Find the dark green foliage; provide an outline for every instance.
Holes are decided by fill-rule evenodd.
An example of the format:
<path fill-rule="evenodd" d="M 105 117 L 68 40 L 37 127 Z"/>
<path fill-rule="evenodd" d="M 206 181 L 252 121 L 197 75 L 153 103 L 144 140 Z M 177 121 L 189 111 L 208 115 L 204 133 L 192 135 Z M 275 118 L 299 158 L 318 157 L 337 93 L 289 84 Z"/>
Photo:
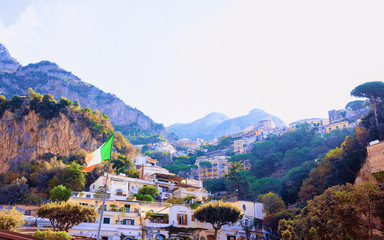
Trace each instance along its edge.
<path fill-rule="evenodd" d="M 42 198 L 39 196 L 33 194 L 29 192 L 27 181 L 24 177 L 21 177 L 11 182 L 10 184 L 4 185 L 0 188 L 0 204 L 37 204 L 41 202 Z"/>
<path fill-rule="evenodd" d="M 356 111 L 366 108 L 366 102 L 362 100 L 355 100 L 350 102 L 346 105 L 345 109 L 351 109 L 352 111 Z"/>
<path fill-rule="evenodd" d="M 201 161 L 203 162 L 199 162 L 199 166 L 205 168 L 211 168 L 212 167 L 212 163 L 208 161 Z"/>
<path fill-rule="evenodd" d="M 160 195 L 159 194 L 158 189 L 156 187 L 152 186 L 145 186 L 141 188 L 140 188 L 138 192 L 140 194 L 144 195 L 148 195 L 152 196 L 152 197 Z"/>
<path fill-rule="evenodd" d="M 209 179 L 203 182 L 204 186 L 209 192 L 214 193 L 223 191 L 227 191 L 226 182 L 225 178 L 221 178 L 217 179 Z"/>
<path fill-rule="evenodd" d="M 172 173 L 179 175 L 183 173 L 184 172 L 191 172 L 192 170 L 197 168 L 196 164 L 195 166 L 196 156 L 190 156 L 182 155 L 173 159 L 174 161 L 172 164 L 162 165 L 163 168 L 167 169 Z"/>
<path fill-rule="evenodd" d="M 190 172 L 193 170 L 191 169 L 196 169 L 197 167 L 196 165 L 192 165 L 180 164 L 174 163 L 176 164 L 162 165 L 162 167 L 170 171 L 171 173 L 178 174 L 182 172 Z"/>
<path fill-rule="evenodd" d="M 236 162 L 244 160 L 248 160 L 256 158 L 255 157 L 255 156 L 251 154 L 237 154 L 239 155 L 235 155 L 229 158 L 228 161 L 231 162 Z"/>
<path fill-rule="evenodd" d="M 154 200 L 152 196 L 147 194 L 148 195 L 144 195 L 136 193 L 137 194 L 132 195 L 136 197 L 136 200 L 142 201 L 146 201 L 153 202 Z"/>
<path fill-rule="evenodd" d="M 303 181 L 309 174 L 311 170 L 315 167 L 316 167 L 316 163 L 313 161 L 309 161 L 304 163 L 297 167 L 293 168 L 287 172 L 283 178 L 282 179 L 282 188 L 281 195 L 283 200 L 288 204 L 292 204 L 298 201 L 298 194 L 302 185 Z"/>
<path fill-rule="evenodd" d="M 128 126 L 115 126 L 115 130 L 121 132 L 131 143 L 135 145 L 139 145 L 153 143 L 165 141 L 164 137 L 160 135 L 153 134 L 148 131 L 144 130 L 140 128 L 135 123 Z"/>
<path fill-rule="evenodd" d="M 66 188 L 66 187 L 62 185 L 59 185 L 55 187 L 50 191 L 50 197 L 52 201 L 67 201 L 70 197 L 72 192 L 71 190 Z"/>
<path fill-rule="evenodd" d="M 354 185 L 348 184 L 341 186 L 337 185 L 327 189 L 325 192 L 311 200 L 296 218 L 294 222 L 294 229 L 298 239 L 382 239 L 380 232 L 383 233 L 383 229 L 380 228 L 384 222 L 383 208 L 384 204 L 384 192 L 376 185 L 372 183 L 365 183 L 360 185 Z"/>

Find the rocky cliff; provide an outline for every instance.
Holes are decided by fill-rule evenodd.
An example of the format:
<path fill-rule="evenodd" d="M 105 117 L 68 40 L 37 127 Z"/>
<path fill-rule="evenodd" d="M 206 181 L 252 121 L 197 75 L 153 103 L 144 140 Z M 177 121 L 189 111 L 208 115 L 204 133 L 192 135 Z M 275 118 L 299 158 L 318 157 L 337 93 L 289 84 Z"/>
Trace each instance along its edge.
<path fill-rule="evenodd" d="M 61 68 L 56 64 L 48 61 L 44 61 L 34 64 L 30 64 L 26 66 L 22 66 L 14 59 L 10 55 L 6 48 L 0 44 L 0 94 L 9 98 L 15 95 L 25 95 L 29 87 L 35 91 L 44 94 L 51 94 L 57 99 L 64 97 L 74 101 L 77 99 L 82 107 L 88 107 L 94 110 L 96 109 L 109 116 L 111 122 L 115 127 L 123 132 L 126 136 L 133 133 L 138 130 L 150 134 L 158 135 L 162 134 L 170 140 L 174 139 L 167 132 L 162 124 L 155 123 L 152 119 L 145 115 L 140 111 L 126 104 L 114 94 L 106 93 L 92 85 L 83 81 L 73 74 Z"/>
<path fill-rule="evenodd" d="M 15 97 L 8 100 L 0 96 L 0 173 L 4 172 L 13 166 L 17 166 L 20 162 L 28 162 L 36 160 L 48 160 L 51 156 L 64 157 L 74 154 L 78 151 L 89 152 L 95 151 L 107 138 L 112 133 L 113 129 L 108 120 L 102 113 L 92 111 L 71 106 L 69 100 L 57 102 L 49 95 L 42 96 L 38 94 L 34 93 L 37 96 L 25 98 Z M 114 144 L 114 152 L 127 156 L 135 153 L 133 146 L 127 143 L 120 133 L 115 133 Z"/>

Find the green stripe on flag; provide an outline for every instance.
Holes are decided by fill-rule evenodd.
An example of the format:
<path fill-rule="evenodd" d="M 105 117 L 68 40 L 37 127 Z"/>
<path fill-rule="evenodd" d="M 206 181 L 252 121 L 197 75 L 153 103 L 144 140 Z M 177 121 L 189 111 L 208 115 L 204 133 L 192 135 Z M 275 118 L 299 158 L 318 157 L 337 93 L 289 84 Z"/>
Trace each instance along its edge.
<path fill-rule="evenodd" d="M 102 161 L 105 160 L 111 159 L 112 155 L 112 149 L 113 143 L 114 131 L 111 136 L 108 139 L 103 145 L 100 150 L 101 158 Z"/>

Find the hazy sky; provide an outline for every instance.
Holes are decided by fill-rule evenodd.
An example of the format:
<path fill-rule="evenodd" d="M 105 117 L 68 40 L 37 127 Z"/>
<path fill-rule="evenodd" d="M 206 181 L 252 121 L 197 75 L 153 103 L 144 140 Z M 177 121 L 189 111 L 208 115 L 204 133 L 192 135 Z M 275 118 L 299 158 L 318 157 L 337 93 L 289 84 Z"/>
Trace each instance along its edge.
<path fill-rule="evenodd" d="M 231 117 L 244 115 L 254 108 L 260 108 L 280 117 L 287 123 L 298 119 L 314 117 L 327 117 L 328 110 L 342 108 L 351 100 L 350 91 L 356 86 L 367 81 L 384 80 L 384 1 L 301 1 L 215 0 L 165 1 L 160 0 L 146 1 L 86 1 L 22 0 L 18 1 L 0 0 L 0 41 L 22 65 L 43 60 L 49 60 L 105 91 L 113 93 L 130 105 L 139 109 L 156 121 L 168 125 L 178 122 L 190 122 L 214 111 L 223 113 Z"/>

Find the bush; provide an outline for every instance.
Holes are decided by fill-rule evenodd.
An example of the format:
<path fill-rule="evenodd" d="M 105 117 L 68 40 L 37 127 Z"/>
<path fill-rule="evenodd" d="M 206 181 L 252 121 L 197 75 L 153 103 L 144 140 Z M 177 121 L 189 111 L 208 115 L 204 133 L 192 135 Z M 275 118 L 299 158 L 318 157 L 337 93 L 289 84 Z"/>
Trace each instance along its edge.
<path fill-rule="evenodd" d="M 72 239 L 72 236 L 68 233 L 64 231 L 62 231 L 56 232 L 51 230 L 47 231 L 42 231 L 38 230 L 32 235 L 35 237 L 43 239 L 52 240 L 68 240 Z"/>
<path fill-rule="evenodd" d="M 24 215 L 13 208 L 10 210 L 4 210 L 0 211 L 0 229 L 13 230 L 23 225 L 24 223 Z"/>

